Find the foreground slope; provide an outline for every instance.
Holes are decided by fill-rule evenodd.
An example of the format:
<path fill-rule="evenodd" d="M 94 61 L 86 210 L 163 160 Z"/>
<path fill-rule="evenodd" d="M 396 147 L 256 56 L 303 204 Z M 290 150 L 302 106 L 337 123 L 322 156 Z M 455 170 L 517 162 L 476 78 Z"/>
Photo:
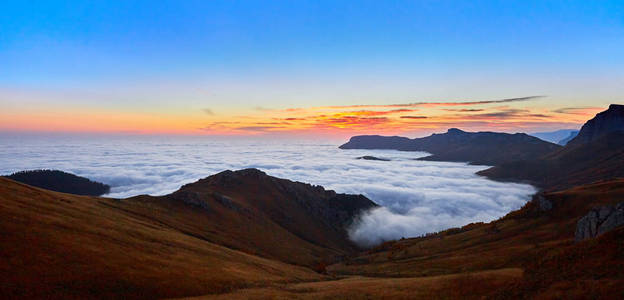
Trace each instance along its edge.
<path fill-rule="evenodd" d="M 279 282 L 319 280 L 321 276 L 307 268 L 298 267 L 233 250 L 210 242 L 159 221 L 168 211 L 154 209 L 150 215 L 142 215 L 126 210 L 122 201 L 111 199 L 57 193 L 29 186 L 4 178 L 0 178 L 0 254 L 0 292 L 4 297 L 41 298 L 150 298 L 179 297 L 221 292 L 243 287 Z"/>
<path fill-rule="evenodd" d="M 433 154 L 420 160 L 468 162 L 480 165 L 494 165 L 512 161 L 528 159 L 541 156 L 561 148 L 561 146 L 521 133 L 512 134 L 491 132 L 467 132 L 453 128 L 442 134 L 434 134 L 428 137 L 411 139 L 400 137 L 368 136 L 354 136 L 345 144 L 340 146 L 341 149 L 389 149 L 405 151 L 424 151 Z"/>
<path fill-rule="evenodd" d="M 511 282 L 504 289 L 487 291 L 488 295 L 509 298 L 542 296 L 546 297 L 579 296 L 593 293 L 597 296 L 608 297 L 623 296 L 620 287 L 624 282 L 624 228 L 620 227 L 597 238 L 575 244 L 574 237 L 577 221 L 593 208 L 624 202 L 624 180 L 615 180 L 583 186 L 559 192 L 539 194 L 522 209 L 512 212 L 502 219 L 486 224 L 472 224 L 425 237 L 389 242 L 349 260 L 329 267 L 330 271 L 336 274 L 356 274 L 364 276 L 387 277 L 437 276 L 450 274 L 519 268 L 525 272 L 522 278 Z"/>

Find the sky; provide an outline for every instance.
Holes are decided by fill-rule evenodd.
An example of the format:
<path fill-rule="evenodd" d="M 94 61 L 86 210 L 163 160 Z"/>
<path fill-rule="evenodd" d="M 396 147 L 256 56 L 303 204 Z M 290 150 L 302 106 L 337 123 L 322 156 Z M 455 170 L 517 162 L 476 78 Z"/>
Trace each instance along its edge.
<path fill-rule="evenodd" d="M 357 134 L 393 134 L 420 136 L 454 127 L 470 130 L 528 132 L 575 128 L 612 103 L 624 103 L 624 1 L 120 1 L 0 1 L 0 132 L 40 132 L 271 136 L 347 136 Z"/>

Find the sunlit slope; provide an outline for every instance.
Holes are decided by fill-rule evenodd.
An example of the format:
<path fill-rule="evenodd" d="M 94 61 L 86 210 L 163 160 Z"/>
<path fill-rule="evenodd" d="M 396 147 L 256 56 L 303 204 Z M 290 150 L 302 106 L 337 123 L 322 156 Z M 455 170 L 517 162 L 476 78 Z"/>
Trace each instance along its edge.
<path fill-rule="evenodd" d="M 153 298 L 189 296 L 228 291 L 237 288 L 278 282 L 320 279 L 319 275 L 308 269 L 258 257 L 217 245 L 157 220 L 170 212 L 153 203 L 154 209 L 151 215 L 145 216 L 126 209 L 122 201 L 104 198 L 71 195 L 43 190 L 15 182 L 4 178 L 0 178 L 0 294 L 6 297 L 99 298 Z"/>

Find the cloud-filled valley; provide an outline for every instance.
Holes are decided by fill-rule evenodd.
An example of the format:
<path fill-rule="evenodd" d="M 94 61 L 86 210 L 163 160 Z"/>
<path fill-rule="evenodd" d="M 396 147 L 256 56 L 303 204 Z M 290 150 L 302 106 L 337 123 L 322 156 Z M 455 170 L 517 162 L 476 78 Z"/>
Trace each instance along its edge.
<path fill-rule="evenodd" d="M 227 169 L 258 168 L 270 175 L 319 185 L 345 193 L 363 194 L 383 207 L 364 213 L 350 229 L 350 237 L 359 244 L 370 245 L 385 240 L 416 236 L 477 221 L 489 221 L 500 217 L 524 204 L 535 190 L 530 185 L 494 182 L 473 174 L 486 166 L 473 166 L 462 163 L 419 161 L 413 159 L 427 155 L 423 153 L 382 150 L 339 150 L 336 143 L 322 143 L 309 141 L 218 139 L 206 137 L 146 137 L 89 138 L 73 137 L 56 138 L 28 137 L 3 137 L 0 152 L 0 175 L 28 169 L 59 169 L 111 185 L 111 193 L 105 196 L 119 198 L 142 194 L 162 195 L 175 191 L 182 185 Z M 355 158 L 367 155 L 388 159 L 391 161 L 362 160 Z"/>

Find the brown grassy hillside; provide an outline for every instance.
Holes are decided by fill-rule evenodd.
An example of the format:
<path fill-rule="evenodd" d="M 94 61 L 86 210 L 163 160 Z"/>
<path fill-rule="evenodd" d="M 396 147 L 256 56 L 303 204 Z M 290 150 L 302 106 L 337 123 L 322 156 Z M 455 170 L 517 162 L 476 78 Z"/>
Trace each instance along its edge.
<path fill-rule="evenodd" d="M 540 208 L 538 196 L 522 208 L 497 221 L 486 224 L 473 224 L 422 238 L 417 238 L 385 243 L 377 248 L 345 262 L 331 266 L 329 270 L 337 274 L 355 274 L 380 277 L 402 277 L 439 275 L 509 268 L 522 268 L 525 272 L 524 277 L 503 289 L 488 294 L 493 297 L 557 297 L 563 295 L 583 295 L 584 291 L 593 291 L 606 297 L 622 294 L 620 287 L 624 282 L 624 229 L 619 229 L 596 239 L 574 244 L 574 233 L 577 221 L 593 207 L 617 203 L 624 201 L 624 180 L 615 180 L 575 188 L 560 192 L 545 194 L 543 199 L 552 202 L 552 209 L 544 211 Z"/>
<path fill-rule="evenodd" d="M 299 235 L 315 233 L 312 229 L 295 234 L 283 227 L 281 219 L 271 219 L 269 208 L 284 204 L 274 198 L 280 185 L 260 175 L 258 186 L 250 185 L 249 191 L 233 189 L 241 177 L 227 178 L 217 177 L 186 186 L 180 194 L 163 197 L 140 197 L 122 200 L 70 195 L 43 190 L 0 178 L 0 275 L 0 294 L 6 297 L 37 298 L 137 298 L 191 297 L 230 299 L 264 298 L 269 299 L 379 299 L 534 298 L 553 299 L 571 297 L 621 298 L 624 281 L 624 229 L 620 228 L 599 237 L 578 243 L 573 242 L 576 221 L 594 206 L 624 202 L 624 180 L 615 180 L 537 196 L 524 207 L 495 222 L 472 224 L 425 237 L 389 242 L 328 267 L 328 275 L 321 275 L 308 268 L 300 267 L 246 253 L 257 242 L 259 254 L 269 257 L 285 255 L 284 248 L 300 260 L 331 249 L 302 239 Z M 192 193 L 203 195 L 209 191 L 215 197 L 227 196 L 227 200 L 214 198 L 193 198 Z M 264 238 L 238 242 L 243 234 L 257 234 Z M 217 242 L 242 248 L 244 252 L 220 246 Z M 249 224 L 238 223 L 230 218 L 244 218 Z M 324 222 L 338 221 L 342 218 L 326 218 Z M 334 199 L 330 193 L 318 199 Z M 247 212 L 236 215 L 228 210 Z M 223 220 L 213 216 L 224 214 Z"/>
<path fill-rule="evenodd" d="M 249 253 L 294 264 L 309 266 L 336 261 L 336 257 L 355 253 L 357 249 L 349 240 L 345 229 L 360 210 L 376 206 L 373 202 L 362 196 L 340 194 L 325 190 L 321 187 L 268 176 L 264 172 L 254 169 L 248 169 L 237 171 L 225 171 L 184 186 L 175 193 L 160 197 L 141 196 L 123 200 L 118 204 L 119 208 L 150 218 L 156 213 L 158 221 L 187 234 Z"/>
<path fill-rule="evenodd" d="M 173 212 L 159 207 L 152 210 L 150 215 L 146 216 L 127 210 L 122 202 L 111 199 L 57 193 L 32 187 L 0 177 L 0 293 L 3 297 L 40 298 L 142 298 L 146 299 L 189 296 L 228 291 L 236 288 L 263 285 L 268 283 L 318 280 L 322 277 L 309 269 L 262 258 L 226 248 L 199 238 L 157 220 Z"/>

